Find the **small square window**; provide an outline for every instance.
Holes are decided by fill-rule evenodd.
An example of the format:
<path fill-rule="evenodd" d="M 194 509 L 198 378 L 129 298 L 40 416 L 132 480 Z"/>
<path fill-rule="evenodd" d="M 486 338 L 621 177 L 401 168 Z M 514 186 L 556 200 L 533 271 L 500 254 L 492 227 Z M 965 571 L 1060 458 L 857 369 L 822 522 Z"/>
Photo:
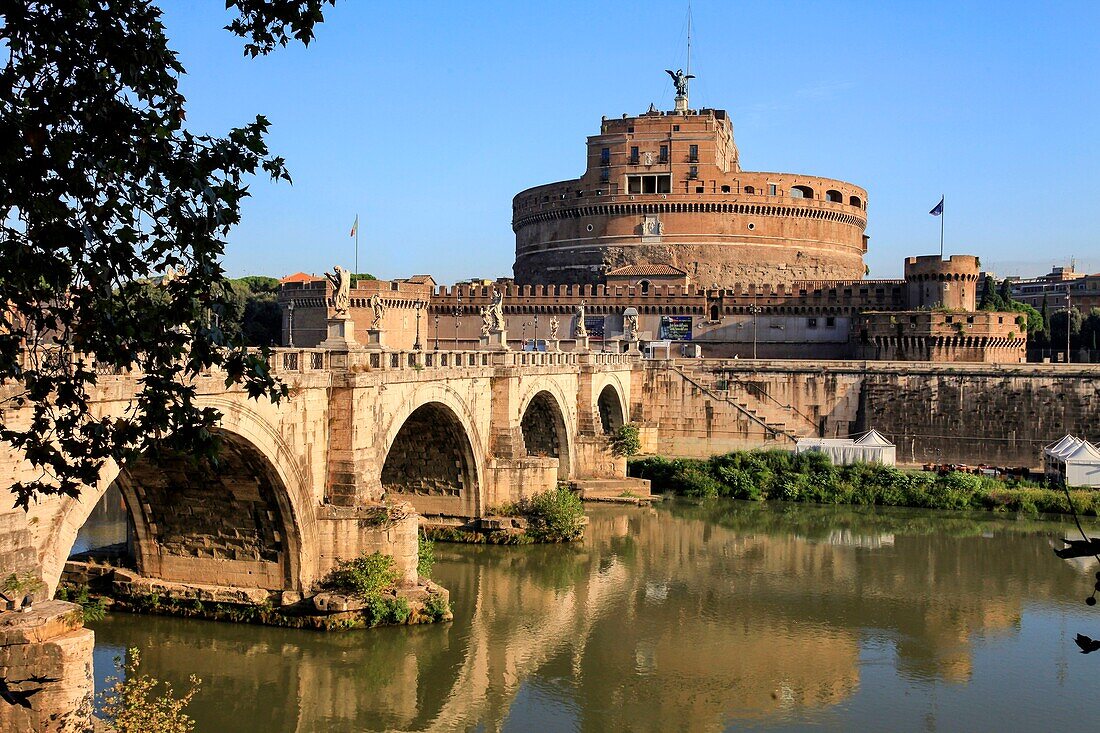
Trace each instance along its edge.
<path fill-rule="evenodd" d="M 777 195 L 777 184 L 768 184 L 768 195 L 773 196 Z"/>
<path fill-rule="evenodd" d="M 728 185 L 723 185 L 721 188 L 721 192 L 727 194 L 731 192 L 731 187 Z"/>
<path fill-rule="evenodd" d="M 705 187 L 701 186 L 697 186 L 695 190 L 697 194 L 705 193 Z"/>
<path fill-rule="evenodd" d="M 627 130 L 628 134 L 633 134 L 635 130 L 634 126 L 628 126 Z"/>
<path fill-rule="evenodd" d="M 835 328 L 836 324 L 835 321 L 835 317 L 826 317 L 826 328 Z"/>
<path fill-rule="evenodd" d="M 810 329 L 816 329 L 818 325 L 817 318 L 812 317 L 807 319 L 807 327 Z"/>
<path fill-rule="evenodd" d="M 673 125 L 673 132 L 679 132 L 680 130 L 680 125 L 676 124 L 677 125 Z"/>

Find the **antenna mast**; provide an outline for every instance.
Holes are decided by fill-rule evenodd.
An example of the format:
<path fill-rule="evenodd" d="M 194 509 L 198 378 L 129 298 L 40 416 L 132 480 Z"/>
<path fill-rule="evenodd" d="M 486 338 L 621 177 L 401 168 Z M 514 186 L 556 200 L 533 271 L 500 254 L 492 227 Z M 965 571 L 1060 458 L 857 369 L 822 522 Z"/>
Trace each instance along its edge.
<path fill-rule="evenodd" d="M 691 71 L 690 67 L 691 49 L 691 37 L 692 23 L 691 2 L 688 0 L 687 36 L 686 72 L 690 76 Z"/>

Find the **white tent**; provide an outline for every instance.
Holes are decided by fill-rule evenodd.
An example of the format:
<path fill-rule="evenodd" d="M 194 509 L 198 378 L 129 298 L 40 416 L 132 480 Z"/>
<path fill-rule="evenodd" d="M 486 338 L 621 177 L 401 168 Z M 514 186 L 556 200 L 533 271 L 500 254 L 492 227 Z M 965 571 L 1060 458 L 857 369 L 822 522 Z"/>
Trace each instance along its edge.
<path fill-rule="evenodd" d="M 896 447 L 876 431 L 872 430 L 857 439 L 813 438 L 801 438 L 796 441 L 795 453 L 822 452 L 829 456 L 834 465 L 849 465 L 856 462 L 877 463 L 891 466 L 895 464 Z"/>
<path fill-rule="evenodd" d="M 1064 482 L 1069 486 L 1100 487 L 1100 449 L 1086 441 L 1082 441 L 1073 452 L 1063 457 L 1064 467 Z"/>

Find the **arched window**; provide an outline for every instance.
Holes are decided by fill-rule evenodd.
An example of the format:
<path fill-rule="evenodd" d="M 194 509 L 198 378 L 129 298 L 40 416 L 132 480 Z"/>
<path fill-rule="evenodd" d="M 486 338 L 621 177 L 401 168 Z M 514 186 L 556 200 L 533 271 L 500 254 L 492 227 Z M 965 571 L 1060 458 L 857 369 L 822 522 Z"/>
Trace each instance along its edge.
<path fill-rule="evenodd" d="M 640 288 L 641 294 L 648 295 L 650 291 L 650 281 L 646 280 L 641 280 L 638 284 Z"/>
<path fill-rule="evenodd" d="M 849 201 L 849 205 L 859 208 L 862 208 L 862 202 L 859 196 L 850 196 Z"/>
<path fill-rule="evenodd" d="M 710 307 L 710 319 L 712 322 L 716 322 L 720 320 L 720 310 L 718 304 L 712 304 Z"/>
<path fill-rule="evenodd" d="M 814 197 L 814 193 L 813 189 L 807 186 L 793 186 L 790 190 L 790 194 L 792 198 L 804 198 L 811 199 Z"/>
<path fill-rule="evenodd" d="M 826 199 L 831 202 L 842 203 L 843 201 L 843 195 L 839 191 L 830 189 L 826 193 Z"/>
<path fill-rule="evenodd" d="M 755 190 L 753 186 L 744 186 L 743 189 L 744 193 L 749 194 L 755 194 Z"/>

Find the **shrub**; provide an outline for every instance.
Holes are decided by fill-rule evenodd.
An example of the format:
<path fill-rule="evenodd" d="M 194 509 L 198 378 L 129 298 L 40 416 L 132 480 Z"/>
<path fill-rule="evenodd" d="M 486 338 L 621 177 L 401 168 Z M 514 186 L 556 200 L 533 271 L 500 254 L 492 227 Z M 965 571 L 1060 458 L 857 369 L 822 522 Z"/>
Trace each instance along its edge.
<path fill-rule="evenodd" d="M 528 535 L 537 542 L 566 542 L 579 538 L 583 532 L 583 506 L 578 496 L 566 488 L 559 487 L 523 499 L 511 506 L 503 508 L 502 513 L 515 514 L 525 517 L 528 522 Z"/>
<path fill-rule="evenodd" d="M 627 423 L 620 426 L 610 441 L 611 445 L 612 453 L 617 456 L 631 456 L 635 455 L 639 452 L 641 447 L 638 426 L 632 423 Z"/>
<path fill-rule="evenodd" d="M 442 594 L 431 594 L 426 601 L 424 607 L 424 611 L 432 620 L 437 622 L 442 620 L 450 611 L 449 604 Z"/>
<path fill-rule="evenodd" d="M 367 606 L 371 625 L 375 626 L 382 623 L 395 624 L 404 624 L 411 614 L 411 610 L 406 599 L 377 595 L 370 599 Z"/>
<path fill-rule="evenodd" d="M 434 543 L 423 534 L 418 534 L 418 558 L 417 571 L 419 576 L 426 579 L 430 577 L 432 568 L 435 562 L 434 551 Z"/>
<path fill-rule="evenodd" d="M 394 586 L 398 578 L 392 557 L 375 552 L 359 556 L 351 560 L 340 562 L 338 566 L 329 573 L 322 583 L 322 587 L 329 591 L 351 594 L 367 600 L 378 598 L 382 591 Z"/>
<path fill-rule="evenodd" d="M 123 676 L 112 678 L 115 682 L 104 694 L 103 713 L 116 733 L 189 733 L 194 730 L 194 721 L 183 711 L 199 688 L 200 680 L 193 674 L 190 678 L 190 689 L 181 697 L 177 698 L 170 683 L 163 683 L 163 693 L 156 690 L 162 683 L 147 675 L 140 674 L 140 652 L 132 648 L 127 651 L 128 660 L 124 664 L 122 658 L 115 658 L 116 669 Z"/>

